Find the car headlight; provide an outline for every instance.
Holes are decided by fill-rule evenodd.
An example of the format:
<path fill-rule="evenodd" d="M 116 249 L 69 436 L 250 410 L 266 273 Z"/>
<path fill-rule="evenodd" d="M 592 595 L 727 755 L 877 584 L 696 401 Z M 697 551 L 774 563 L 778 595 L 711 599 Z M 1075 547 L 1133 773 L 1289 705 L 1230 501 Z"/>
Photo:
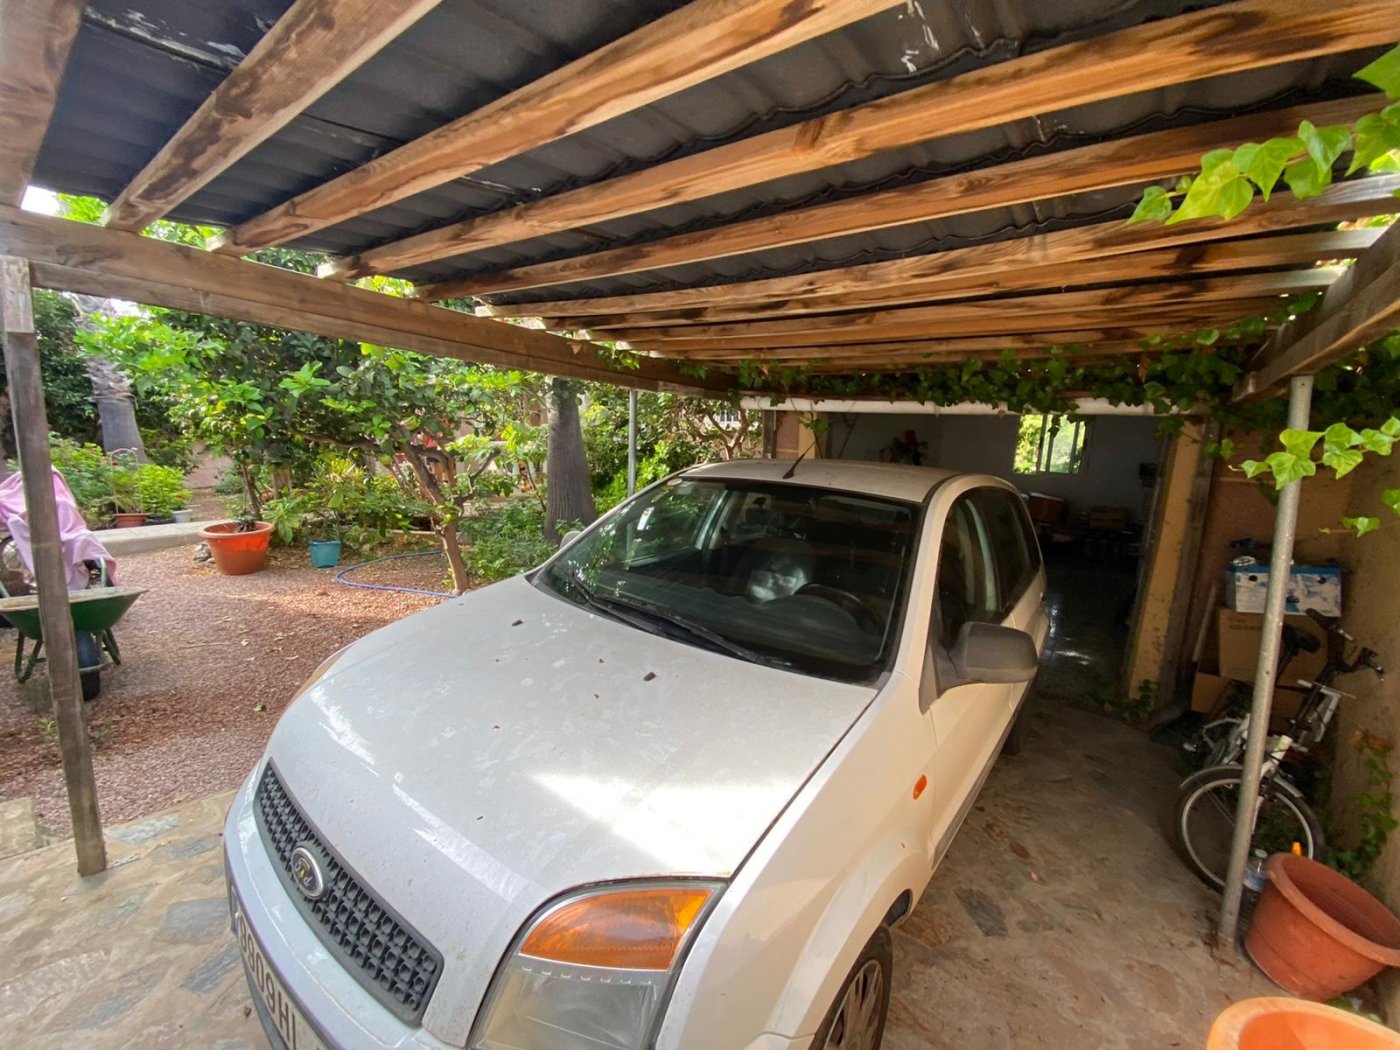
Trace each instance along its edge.
<path fill-rule="evenodd" d="M 690 940 L 718 896 L 720 884 L 688 880 L 617 885 L 574 892 L 552 903 L 524 928 L 492 984 L 469 1045 L 475 1050 L 642 1050 L 652 1036 L 672 978 Z"/>

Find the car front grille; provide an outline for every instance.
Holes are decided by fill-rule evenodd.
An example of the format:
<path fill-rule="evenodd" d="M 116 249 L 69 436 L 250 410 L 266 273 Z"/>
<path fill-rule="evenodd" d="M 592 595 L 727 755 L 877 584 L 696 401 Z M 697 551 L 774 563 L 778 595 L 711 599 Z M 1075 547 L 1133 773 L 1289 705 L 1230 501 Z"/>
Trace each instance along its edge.
<path fill-rule="evenodd" d="M 380 1003 L 404 1021 L 415 1022 L 420 1019 L 442 968 L 442 957 L 402 919 L 383 903 L 327 845 L 298 809 L 269 762 L 256 791 L 255 815 L 270 855 L 276 859 L 291 898 L 332 954 Z M 291 853 L 299 846 L 306 848 L 321 864 L 324 889 L 319 899 L 307 899 L 292 877 Z"/>

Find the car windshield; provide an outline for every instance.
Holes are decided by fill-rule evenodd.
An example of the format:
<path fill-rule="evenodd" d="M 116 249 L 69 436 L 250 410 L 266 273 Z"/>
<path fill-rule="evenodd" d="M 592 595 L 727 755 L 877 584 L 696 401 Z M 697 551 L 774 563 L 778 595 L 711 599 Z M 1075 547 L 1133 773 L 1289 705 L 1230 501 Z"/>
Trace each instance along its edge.
<path fill-rule="evenodd" d="M 644 491 L 567 548 L 535 577 L 536 585 L 574 603 L 638 628 L 754 662 L 847 681 L 869 682 L 885 669 L 898 633 L 919 508 L 910 503 L 806 486 L 681 477 Z"/>

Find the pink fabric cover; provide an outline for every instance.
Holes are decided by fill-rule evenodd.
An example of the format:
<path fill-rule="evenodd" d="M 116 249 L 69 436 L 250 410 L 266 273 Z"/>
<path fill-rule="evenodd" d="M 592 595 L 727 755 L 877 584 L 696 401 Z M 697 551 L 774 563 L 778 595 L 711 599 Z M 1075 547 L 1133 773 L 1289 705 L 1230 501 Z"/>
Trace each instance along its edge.
<path fill-rule="evenodd" d="M 106 563 L 109 582 L 114 582 L 115 561 L 95 535 L 88 527 L 66 482 L 56 468 L 52 472 L 60 537 L 69 589 L 86 589 L 88 580 L 87 570 L 83 563 L 89 559 Z M 21 473 L 16 472 L 0 483 L 0 524 L 14 539 L 16 547 L 26 567 L 33 573 L 32 547 Z"/>

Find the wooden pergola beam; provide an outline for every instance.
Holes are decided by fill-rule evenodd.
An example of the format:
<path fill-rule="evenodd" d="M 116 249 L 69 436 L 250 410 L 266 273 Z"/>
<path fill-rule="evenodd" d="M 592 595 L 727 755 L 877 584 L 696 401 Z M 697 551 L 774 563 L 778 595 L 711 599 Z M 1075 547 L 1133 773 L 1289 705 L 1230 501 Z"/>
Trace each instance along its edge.
<path fill-rule="evenodd" d="M 91 875 L 106 869 L 106 854 L 97 799 L 90 740 L 81 696 L 80 673 L 55 499 L 48 424 L 33 313 L 28 264 L 22 259 L 0 255 L 0 324 L 9 397 L 20 462 L 31 543 L 31 554 L 46 661 L 46 671 L 74 834 L 79 874 Z"/>
<path fill-rule="evenodd" d="M 329 268 L 329 275 L 349 278 L 391 272 L 422 263 L 588 225 L 855 161 L 883 152 L 1118 96 L 1322 55 L 1393 42 L 1400 17 L 1398 0 L 1342 0 L 1323 6 L 1303 0 L 1237 0 L 1231 3 L 1027 55 L 782 129 L 761 134 L 634 173 L 419 234 L 360 253 Z"/>
<path fill-rule="evenodd" d="M 1197 166 L 1202 154 L 1220 145 L 1291 133 L 1304 118 L 1320 125 L 1353 121 L 1385 104 L 1382 96 L 1368 96 L 1314 105 L 1288 108 L 1069 149 L 835 202 L 613 249 L 426 285 L 416 293 L 423 299 L 441 299 L 492 294 L 581 281 L 688 264 L 920 222 L 927 222 L 1076 193 L 1137 184 L 1177 176 Z M 1187 227 L 1154 227 L 1163 243 L 1191 239 L 1203 224 L 1194 223 Z M 1107 240 L 1129 246 L 1157 238 L 1140 226 Z"/>
<path fill-rule="evenodd" d="M 957 360 L 976 355 L 996 356 L 1005 351 L 1021 355 L 1043 356 L 1055 348 L 1102 354 L 1113 354 L 1132 351 L 1155 353 L 1182 348 L 1168 345 L 1148 349 L 1140 338 L 1126 338 L 1124 332 L 1112 329 L 1042 333 L 1026 333 L 1003 336 L 975 337 L 790 347 L 762 350 L 731 349 L 722 347 L 688 351 L 678 356 L 685 360 L 729 364 L 745 361 L 799 361 L 817 356 L 829 360 L 834 358 L 869 361 L 888 360 Z M 1212 346 L 1230 345 L 1227 340 L 1221 339 Z"/>
<path fill-rule="evenodd" d="M 838 311 L 977 298 L 1012 292 L 1066 289 L 1160 279 L 1190 280 L 1248 270 L 1352 259 L 1371 245 L 1381 232 L 1377 229 L 1330 231 L 1202 245 L 1194 251 L 1163 249 L 1073 263 L 1032 266 L 992 276 L 958 277 L 794 299 L 698 308 L 609 315 L 549 318 L 546 328 L 602 330 L 614 328 L 772 318 Z"/>
<path fill-rule="evenodd" d="M 120 230 L 139 230 L 170 211 L 275 134 L 372 56 L 439 4 L 441 0 L 296 0 L 241 62 L 114 200 L 103 217 L 104 224 Z"/>
<path fill-rule="evenodd" d="M 989 335 L 1002 342 L 1013 335 L 1041 333 L 1053 343 L 1078 342 L 1063 334 L 1095 327 L 1119 331 L 1123 339 L 1146 338 L 1155 334 L 1175 334 L 1207 327 L 1222 327 L 1245 317 L 1256 316 L 1278 305 L 1277 297 L 1168 307 L 1080 309 L 1062 313 L 979 317 L 932 326 L 926 321 L 880 321 L 853 328 L 723 336 L 677 336 L 663 340 L 653 339 L 652 330 L 615 333 L 634 349 L 666 355 L 725 347 L 735 349 L 772 349 L 786 347 L 840 345 L 858 341 L 908 341 L 934 336 L 947 339 Z"/>
<path fill-rule="evenodd" d="M 1400 325 L 1400 223 L 1395 223 L 1328 288 L 1319 306 L 1280 328 L 1258 353 L 1236 392 L 1236 400 L 1276 393 L 1294 376 L 1310 374 Z"/>
<path fill-rule="evenodd" d="M 403 199 L 647 105 L 732 70 L 898 5 L 901 0 L 698 0 L 483 107 L 243 223 L 227 233 L 218 250 L 238 254 L 289 241 Z"/>
<path fill-rule="evenodd" d="M 85 5 L 84 0 L 0 0 L 0 204 L 18 206 L 30 180 L 41 144 L 48 129 L 60 85 Z"/>
<path fill-rule="evenodd" d="M 1259 202 L 1233 220 L 1212 219 L 1178 224 L 1108 222 L 881 262 L 814 271 L 788 276 L 658 292 L 482 307 L 478 312 L 490 317 L 557 317 L 754 304 L 781 300 L 794 303 L 816 297 L 919 283 L 933 289 L 940 282 L 993 280 L 1028 267 L 1069 264 L 1145 251 L 1209 244 L 1223 240 L 1357 220 L 1392 211 L 1400 184 L 1400 174 L 1336 182 L 1318 197 L 1300 201 L 1285 192 Z M 1189 260 L 1199 248 L 1181 254 Z"/>
<path fill-rule="evenodd" d="M 722 390 L 728 387 L 724 376 L 697 379 L 683 374 L 672 363 L 639 359 L 634 367 L 615 362 L 609 350 L 583 340 L 570 340 L 517 325 L 495 322 L 364 289 L 340 285 L 291 271 L 232 258 L 131 233 L 0 207 L 0 253 L 31 259 L 36 281 L 49 287 L 225 316 L 239 320 L 309 331 L 326 336 L 366 341 L 481 363 L 595 380 L 644 389 Z"/>
<path fill-rule="evenodd" d="M 674 339 L 708 338 L 712 339 L 824 331 L 854 331 L 897 324 L 924 324 L 931 333 L 964 321 L 1033 320 L 1039 315 L 1163 308 L 1181 310 L 1195 305 L 1297 294 L 1327 288 L 1342 271 L 1334 267 L 1205 279 L 1198 281 L 1178 281 L 1065 292 L 973 300 L 953 303 L 828 315 L 800 316 L 776 320 L 686 324 L 640 329 L 624 329 L 627 339 L 637 338 L 652 342 Z M 609 331 L 609 337 L 623 337 L 620 332 Z"/>

